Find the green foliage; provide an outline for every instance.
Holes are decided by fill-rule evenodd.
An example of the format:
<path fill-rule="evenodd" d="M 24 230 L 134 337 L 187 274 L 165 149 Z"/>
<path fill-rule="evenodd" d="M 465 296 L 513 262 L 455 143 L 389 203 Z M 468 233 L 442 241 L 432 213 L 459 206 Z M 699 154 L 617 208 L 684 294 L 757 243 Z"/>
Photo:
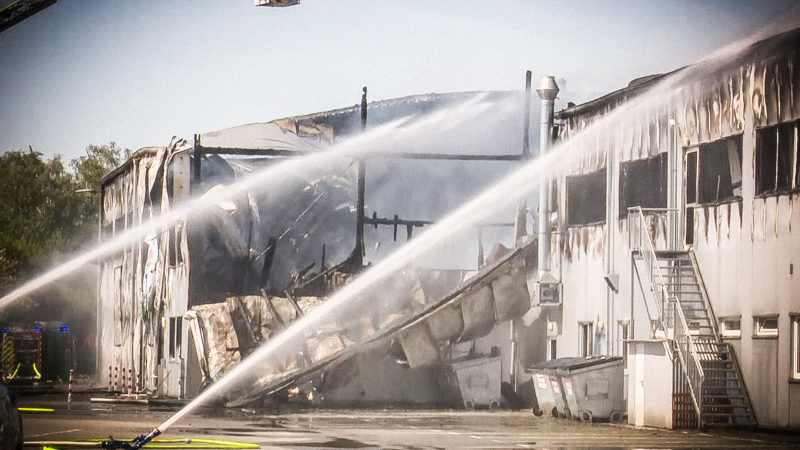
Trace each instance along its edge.
<path fill-rule="evenodd" d="M 54 250 L 62 250 L 82 220 L 76 213 L 79 200 L 74 193 L 75 185 L 71 175 L 65 171 L 59 156 L 46 162 L 39 153 L 32 152 L 12 151 L 0 156 L 0 179 L 3 187 L 0 191 L 0 248 L 5 249 L 7 257 L 17 262 L 20 270 L 28 270 L 37 266 L 48 252 Z"/>
<path fill-rule="evenodd" d="M 59 155 L 47 160 L 38 152 L 14 150 L 0 154 L 0 295 L 12 289 L 15 285 L 60 262 L 63 257 L 95 242 L 98 224 L 100 182 L 103 176 L 120 164 L 122 155 L 129 156 L 129 151 L 121 149 L 112 141 L 106 145 L 88 147 L 85 155 L 70 161 L 68 171 Z M 29 323 L 35 320 L 62 320 L 66 322 L 85 321 L 91 323 L 95 315 L 96 279 L 95 271 L 89 268 L 69 279 L 65 279 L 10 306 L 0 309 L 0 323 Z"/>
<path fill-rule="evenodd" d="M 6 255 L 5 249 L 0 249 L 0 291 L 6 285 L 13 281 L 13 276 L 17 264 L 16 261 L 9 259 Z"/>
<path fill-rule="evenodd" d="M 105 175 L 113 169 L 120 165 L 121 162 L 120 157 L 129 158 L 131 153 L 129 149 L 121 150 L 114 141 L 108 144 L 100 146 L 92 145 L 87 147 L 85 156 L 81 156 L 71 161 L 70 165 L 73 170 L 76 183 L 86 189 L 99 190 L 100 186 L 100 182 Z"/>

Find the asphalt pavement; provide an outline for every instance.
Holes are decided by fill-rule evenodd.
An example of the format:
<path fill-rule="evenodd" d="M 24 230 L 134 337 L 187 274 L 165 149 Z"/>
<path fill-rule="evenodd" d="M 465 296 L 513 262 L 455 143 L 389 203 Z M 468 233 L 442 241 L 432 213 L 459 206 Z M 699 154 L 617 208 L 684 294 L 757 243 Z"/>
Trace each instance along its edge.
<path fill-rule="evenodd" d="M 564 449 L 590 448 L 751 449 L 800 448 L 800 436 L 788 433 L 719 430 L 708 432 L 638 428 L 627 425 L 601 423 L 587 424 L 544 416 L 536 417 L 530 411 L 488 410 L 481 411 L 408 409 L 312 409 L 285 407 L 279 413 L 249 409 L 232 409 L 213 406 L 201 408 L 178 421 L 145 448 L 260 448 L 264 449 L 359 448 L 409 449 L 416 448 L 531 448 Z M 154 402 L 147 405 L 106 396 L 101 392 L 74 393 L 72 403 L 67 403 L 65 394 L 22 396 L 20 407 L 45 409 L 39 412 L 23 412 L 26 448 L 97 448 L 98 440 L 112 438 L 128 441 L 157 427 L 181 408 L 182 402 Z"/>

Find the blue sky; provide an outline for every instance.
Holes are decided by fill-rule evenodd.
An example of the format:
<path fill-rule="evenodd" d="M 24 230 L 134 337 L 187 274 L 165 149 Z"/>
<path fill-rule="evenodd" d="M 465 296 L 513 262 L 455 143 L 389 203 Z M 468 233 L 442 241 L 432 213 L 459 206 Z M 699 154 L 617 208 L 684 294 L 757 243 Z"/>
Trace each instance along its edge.
<path fill-rule="evenodd" d="M 572 1 L 568 2 L 437 0 L 303 0 L 300 5 L 287 8 L 256 8 L 250 0 L 176 0 L 172 1 L 62 0 L 35 16 L 0 34 L 0 151 L 31 146 L 46 155 L 62 154 L 67 160 L 82 154 L 87 145 L 114 141 L 127 148 L 166 144 L 173 135 L 183 137 L 233 126 L 348 106 L 359 102 L 362 86 L 368 86 L 371 101 L 432 92 L 523 89 L 525 69 L 533 70 L 534 82 L 546 74 L 564 80 L 560 100 L 579 102 L 625 86 L 632 78 L 667 71 L 697 61 L 725 44 L 743 38 L 787 15 L 795 1 Z"/>

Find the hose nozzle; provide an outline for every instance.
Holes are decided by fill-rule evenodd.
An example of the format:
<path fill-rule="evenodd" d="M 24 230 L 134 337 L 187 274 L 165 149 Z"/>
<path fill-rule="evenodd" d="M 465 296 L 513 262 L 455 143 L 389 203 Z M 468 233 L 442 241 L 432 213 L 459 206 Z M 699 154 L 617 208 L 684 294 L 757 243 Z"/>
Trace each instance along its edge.
<path fill-rule="evenodd" d="M 107 449 L 137 450 L 141 448 L 153 439 L 161 434 L 161 432 L 158 428 L 154 428 L 148 435 L 141 435 L 137 437 L 130 442 L 124 441 L 119 441 L 115 440 L 110 436 L 108 441 L 102 441 L 102 448 Z"/>

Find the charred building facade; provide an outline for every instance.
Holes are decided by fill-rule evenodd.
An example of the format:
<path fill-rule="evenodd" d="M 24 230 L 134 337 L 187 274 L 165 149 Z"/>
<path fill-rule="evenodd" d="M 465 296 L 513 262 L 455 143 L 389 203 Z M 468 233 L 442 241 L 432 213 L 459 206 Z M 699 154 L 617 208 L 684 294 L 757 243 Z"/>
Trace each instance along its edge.
<path fill-rule="evenodd" d="M 582 156 L 556 179 L 555 241 L 550 257 L 563 293 L 562 303 L 545 313 L 558 331 L 547 337 L 552 356 L 617 355 L 626 357 L 627 406 L 630 423 L 670 427 L 728 425 L 787 427 L 800 426 L 800 282 L 794 269 L 800 250 L 800 238 L 795 230 L 799 217 L 794 205 L 800 191 L 800 158 L 798 154 L 798 120 L 800 116 L 800 31 L 796 30 L 753 44 L 739 52 L 665 75 L 635 80 L 625 89 L 558 112 L 560 143 Z M 579 137 L 588 131 L 592 137 L 577 144 Z"/>
<path fill-rule="evenodd" d="M 165 147 L 142 149 L 102 181 L 102 240 L 116 239 L 148 222 L 173 217 L 102 263 L 98 305 L 99 373 L 111 382 L 120 371 L 118 390 L 126 391 L 124 379 L 131 371 L 141 377 L 139 389 L 152 395 L 191 397 L 229 372 L 234 365 L 292 323 L 309 313 L 366 266 L 379 260 L 454 207 L 520 164 L 521 121 L 514 120 L 505 136 L 486 136 L 478 130 L 454 130 L 446 149 L 410 146 L 404 151 L 382 154 L 378 147 L 361 158 L 331 158 L 321 165 L 303 157 L 327 152 L 341 140 L 397 120 L 404 121 L 466 101 L 475 93 L 424 95 L 359 105 L 344 109 L 250 125 L 195 136 L 192 142 L 178 140 Z M 442 342 L 465 342 L 448 356 L 491 354 L 496 341 L 507 348 L 508 318 L 522 314 L 529 303 L 522 252 L 490 251 L 490 242 L 514 247 L 513 223 L 483 224 L 470 242 L 460 243 L 430 266 L 406 269 L 384 290 L 401 293 L 404 315 L 371 315 L 367 320 L 315 334 L 298 352 L 276 366 L 259 369 L 258 388 L 229 395 L 228 403 L 235 404 L 300 384 L 306 375 L 325 373 L 325 398 L 333 403 L 444 403 L 449 395 L 440 388 L 439 358 Z M 523 116 L 518 93 L 483 93 L 481 97 L 511 105 L 513 119 Z M 385 338 L 398 335 L 389 345 L 395 350 L 355 351 L 356 344 Z M 397 334 L 421 314 L 433 315 L 445 328 L 424 323 L 410 331 Z M 289 173 L 268 170 L 287 159 L 300 161 Z M 234 184 L 245 186 L 232 196 L 217 197 L 216 192 Z M 443 300 L 456 304 L 440 312 L 435 307 Z M 463 280 L 483 267 L 470 283 Z M 359 376 L 358 366 L 370 367 Z"/>
<path fill-rule="evenodd" d="M 493 387 L 485 406 L 500 404 L 500 381 L 508 382 L 522 400 L 534 401 L 534 384 L 522 368 L 563 357 L 619 356 L 623 358 L 626 413 L 630 424 L 669 427 L 746 426 L 799 427 L 800 419 L 800 287 L 793 263 L 800 251 L 795 203 L 800 187 L 800 31 L 793 30 L 669 74 L 635 79 L 627 88 L 558 112 L 552 125 L 544 111 L 541 131 L 529 127 L 528 104 L 515 93 L 489 93 L 495 101 L 511 100 L 514 117 L 526 117 L 522 131 L 516 120 L 507 133 L 482 133 L 476 127 L 449 133 L 444 141 L 459 141 L 454 152 L 415 148 L 389 154 L 377 151 L 280 178 L 281 189 L 269 188 L 269 176 L 229 199 L 218 200 L 213 192 L 283 160 L 326 151 L 344 137 L 357 135 L 369 127 L 462 101 L 463 95 L 430 95 L 358 105 L 351 108 L 235 128 L 140 151 L 103 181 L 102 237 L 111 238 L 151 218 L 176 212 L 193 198 L 212 204 L 199 218 L 187 213 L 102 263 L 99 303 L 100 373 L 132 366 L 152 394 L 192 397 L 293 322 L 312 312 L 363 269 L 526 160 L 528 132 L 561 153 L 562 167 L 548 180 L 530 180 L 539 186 L 540 198 L 477 228 L 475 242 L 458 242 L 453 253 L 426 266 L 405 267 L 379 288 L 400 305 L 392 314 L 356 312 L 317 330 L 277 364 L 258 370 L 256 386 L 227 399 L 231 404 L 298 387 L 334 403 L 446 403 L 452 396 L 442 384 L 459 367 L 477 362 L 487 367 L 474 378 Z M 540 212 L 532 230 L 520 218 Z M 476 406 L 476 400 L 461 393 L 464 406 Z M 501 243 L 484 252 L 483 243 Z"/>

